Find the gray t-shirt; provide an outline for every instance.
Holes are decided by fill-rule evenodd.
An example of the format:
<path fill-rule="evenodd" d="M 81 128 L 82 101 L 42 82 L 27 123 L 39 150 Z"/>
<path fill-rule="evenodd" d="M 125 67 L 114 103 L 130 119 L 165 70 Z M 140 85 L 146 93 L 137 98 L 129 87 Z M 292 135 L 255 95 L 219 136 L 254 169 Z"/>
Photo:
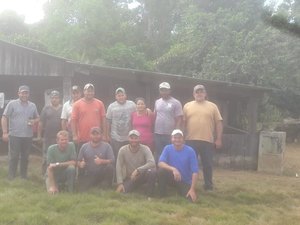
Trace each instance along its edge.
<path fill-rule="evenodd" d="M 61 118 L 62 106 L 61 106 L 57 109 L 56 109 L 52 106 L 49 105 L 44 107 L 41 113 L 40 120 L 43 124 L 44 131 L 44 135 L 43 136 L 47 138 L 55 138 L 59 130 L 60 132 L 61 128 Z"/>
<path fill-rule="evenodd" d="M 16 99 L 11 101 L 7 104 L 7 105 L 3 113 L 3 116 L 7 117 L 9 121 L 9 135 L 17 137 L 32 137 L 33 135 L 33 131 L 32 126 L 27 123 L 31 119 L 35 119 L 39 117 L 36 106 L 35 104 L 29 101 L 26 103 L 22 103 L 20 99 Z"/>
<path fill-rule="evenodd" d="M 154 168 L 155 168 L 155 163 L 154 158 L 151 151 L 148 146 L 140 144 L 139 150 L 135 153 L 130 150 L 130 146 L 129 144 L 122 147 L 121 148 L 118 154 L 116 167 L 116 171 L 117 183 L 119 184 L 123 182 L 125 178 L 127 178 L 131 176 L 132 172 L 136 169 L 137 169 L 142 172 L 149 169 Z"/>
<path fill-rule="evenodd" d="M 95 164 L 94 160 L 96 156 L 97 156 L 102 159 L 111 160 L 113 164 L 115 160 L 113 151 L 110 145 L 110 144 L 107 143 L 102 141 L 96 148 L 95 146 L 95 148 L 91 146 L 90 142 L 83 144 L 80 150 L 78 157 L 78 161 L 82 161 L 84 159 L 85 163 L 86 161 L 86 166 L 87 172 L 97 172 L 99 168 L 100 168 L 104 165 L 99 165 Z"/>
<path fill-rule="evenodd" d="M 111 134 L 110 134 L 112 139 L 120 142 L 127 141 L 128 137 L 128 134 L 131 129 L 131 114 L 136 110 L 136 106 L 134 102 L 132 101 L 127 100 L 124 104 L 121 104 L 116 101 L 110 104 L 107 110 L 106 117 L 109 121 L 111 124 Z"/>
<path fill-rule="evenodd" d="M 166 99 L 159 98 L 161 99 L 156 100 L 154 110 L 156 114 L 155 126 L 154 133 L 159 134 L 171 135 L 171 133 L 175 128 L 176 123 L 175 118 L 183 115 L 183 112 L 181 103 L 176 99 L 172 97 L 169 97 L 171 98 L 164 100 Z"/>

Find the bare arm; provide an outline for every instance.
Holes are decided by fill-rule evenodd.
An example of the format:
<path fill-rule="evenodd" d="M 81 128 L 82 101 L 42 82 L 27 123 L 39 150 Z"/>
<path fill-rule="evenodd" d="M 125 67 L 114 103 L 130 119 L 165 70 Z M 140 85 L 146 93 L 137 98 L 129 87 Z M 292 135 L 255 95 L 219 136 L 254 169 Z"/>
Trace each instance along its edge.
<path fill-rule="evenodd" d="M 40 121 L 40 117 L 38 115 L 34 120 L 33 118 L 33 123 L 38 123 Z"/>
<path fill-rule="evenodd" d="M 107 127 L 106 123 L 106 119 L 105 115 L 101 117 L 101 128 L 103 135 L 104 141 L 108 141 Z"/>
<path fill-rule="evenodd" d="M 106 126 L 107 140 L 109 142 L 111 138 L 110 136 L 111 132 L 111 121 L 112 120 L 108 119 L 106 121 Z"/>
<path fill-rule="evenodd" d="M 196 186 L 198 177 L 198 173 L 193 173 L 192 176 L 192 183 L 190 188 L 186 196 L 186 197 L 190 197 L 191 198 L 193 202 L 195 202 L 197 198 L 196 190 Z"/>
<path fill-rule="evenodd" d="M 182 130 L 185 135 L 186 133 L 186 129 L 187 123 L 185 115 L 183 115 L 182 120 Z"/>
<path fill-rule="evenodd" d="M 1 120 L 2 130 L 3 135 L 2 136 L 2 140 L 5 142 L 9 141 L 8 140 L 8 118 L 6 116 L 2 116 Z"/>
<path fill-rule="evenodd" d="M 164 162 L 159 162 L 158 165 L 159 168 L 165 169 L 171 171 L 172 173 L 175 168 L 176 170 L 176 168 L 171 166 L 168 164 Z"/>
<path fill-rule="evenodd" d="M 58 188 L 54 178 L 54 170 L 55 166 L 52 164 L 50 164 L 47 169 L 47 173 L 49 185 L 48 190 L 47 190 L 49 194 L 54 194 L 58 192 Z"/>
<path fill-rule="evenodd" d="M 119 151 L 119 153 L 117 157 L 116 170 L 116 175 L 117 185 L 118 183 L 117 187 L 116 192 L 125 192 L 125 189 L 123 183 L 123 178 L 122 169 L 124 165 L 123 162 L 123 156 L 122 151 Z"/>
<path fill-rule="evenodd" d="M 63 167 L 74 166 L 76 165 L 76 161 L 74 160 L 69 160 L 71 161 L 61 162 L 59 163 L 59 167 Z"/>
<path fill-rule="evenodd" d="M 112 160 L 110 159 L 105 159 L 99 158 L 97 155 L 94 160 L 94 161 L 96 165 L 100 165 L 111 164 L 112 162 Z"/>
<path fill-rule="evenodd" d="M 218 120 L 220 121 L 217 121 L 216 126 L 216 142 L 215 140 L 216 149 L 218 149 L 222 147 L 222 142 L 223 128 L 223 124 L 222 120 Z"/>
<path fill-rule="evenodd" d="M 177 181 L 181 181 L 181 175 L 177 168 L 171 166 L 164 162 L 159 162 L 158 165 L 159 168 L 165 169 L 172 172 L 174 177 L 174 180 Z"/>
<path fill-rule="evenodd" d="M 38 128 L 37 137 L 39 140 L 42 136 L 43 128 L 43 122 L 41 121 L 39 121 Z"/>
<path fill-rule="evenodd" d="M 75 120 L 73 118 L 71 121 L 71 126 L 72 132 L 73 140 L 76 144 L 78 142 L 77 129 L 77 124 Z"/>
<path fill-rule="evenodd" d="M 175 128 L 178 129 L 182 129 L 182 127 L 183 121 L 182 123 L 183 119 L 183 116 L 182 115 L 180 116 L 175 117 Z"/>
<path fill-rule="evenodd" d="M 74 166 L 76 165 L 76 161 L 75 160 L 71 160 L 69 161 L 57 163 L 50 163 L 47 169 L 47 171 L 49 186 L 48 193 L 50 194 L 54 194 L 58 192 L 59 191 L 54 177 L 54 172 L 55 168 L 63 167 Z"/>
<path fill-rule="evenodd" d="M 61 126 L 62 130 L 67 130 L 67 126 L 68 120 L 65 119 L 61 119 Z"/>

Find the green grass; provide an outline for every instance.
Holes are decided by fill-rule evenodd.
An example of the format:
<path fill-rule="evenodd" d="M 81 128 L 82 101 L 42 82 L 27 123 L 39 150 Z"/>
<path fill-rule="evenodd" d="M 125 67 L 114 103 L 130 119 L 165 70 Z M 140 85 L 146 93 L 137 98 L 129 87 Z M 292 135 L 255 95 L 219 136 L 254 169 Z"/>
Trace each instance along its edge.
<path fill-rule="evenodd" d="M 119 225 L 164 225 L 168 224 L 173 225 L 193 224 L 198 225 L 261 225 L 265 224 L 272 225 L 298 225 L 300 220 L 300 178 L 262 174 L 255 172 L 216 170 L 214 177 L 216 188 L 213 192 L 204 192 L 201 188 L 201 179 L 198 185 L 198 201 L 193 204 L 180 197 L 174 195 L 164 199 L 154 198 L 150 201 L 144 196 L 140 194 L 119 194 L 111 190 L 100 190 L 94 189 L 87 193 L 82 194 L 76 193 L 72 194 L 62 193 L 52 196 L 46 193 L 44 182 L 40 174 L 40 163 L 39 158 L 35 157 L 30 161 L 29 176 L 29 181 L 18 179 L 11 181 L 6 180 L 7 172 L 7 166 L 4 160 L 0 165 L 0 224 L 33 225 L 52 225 L 62 224 L 66 225 L 87 224 L 92 225 L 96 224 Z"/>

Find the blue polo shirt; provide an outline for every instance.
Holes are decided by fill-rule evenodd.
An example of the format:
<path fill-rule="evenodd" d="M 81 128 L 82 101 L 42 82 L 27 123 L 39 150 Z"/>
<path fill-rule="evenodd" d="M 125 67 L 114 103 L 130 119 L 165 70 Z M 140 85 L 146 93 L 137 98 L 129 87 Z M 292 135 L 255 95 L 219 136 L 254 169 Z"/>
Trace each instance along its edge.
<path fill-rule="evenodd" d="M 165 146 L 165 147 L 159 159 L 159 162 L 164 162 L 173 167 L 177 168 L 181 175 L 183 183 L 191 184 L 192 182 L 192 174 L 194 173 L 198 173 L 199 170 L 198 165 L 198 161 L 195 152 L 191 147 L 187 145 L 183 145 L 183 147 L 180 151 L 175 149 L 173 144 L 172 144 Z"/>

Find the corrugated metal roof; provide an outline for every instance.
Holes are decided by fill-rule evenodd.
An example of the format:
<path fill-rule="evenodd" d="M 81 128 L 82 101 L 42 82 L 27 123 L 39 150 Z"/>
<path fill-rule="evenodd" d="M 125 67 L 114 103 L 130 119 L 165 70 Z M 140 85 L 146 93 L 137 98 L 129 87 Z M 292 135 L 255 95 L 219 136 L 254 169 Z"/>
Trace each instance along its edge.
<path fill-rule="evenodd" d="M 258 86 L 222 81 L 201 79 L 202 78 L 191 77 L 183 75 L 165 73 L 148 71 L 139 70 L 126 68 L 115 67 L 92 65 L 94 64 L 87 64 L 68 59 L 50 54 L 22 46 L 21 45 L 13 44 L 3 40 L 0 40 L 0 45 L 4 45 L 13 47 L 25 50 L 25 51 L 29 51 L 36 54 L 40 54 L 47 57 L 61 61 L 72 66 L 75 72 L 86 74 L 86 70 L 88 70 L 88 74 L 98 74 L 96 73 L 102 74 L 101 71 L 108 71 L 121 73 L 125 73 L 129 77 L 133 76 L 137 76 L 143 78 L 149 79 L 149 75 L 151 80 L 154 77 L 162 79 L 183 80 L 193 82 L 201 83 L 205 85 L 225 87 L 230 88 L 234 88 L 246 90 L 253 92 L 259 91 L 260 92 L 269 92 L 275 89 L 266 88 Z"/>

